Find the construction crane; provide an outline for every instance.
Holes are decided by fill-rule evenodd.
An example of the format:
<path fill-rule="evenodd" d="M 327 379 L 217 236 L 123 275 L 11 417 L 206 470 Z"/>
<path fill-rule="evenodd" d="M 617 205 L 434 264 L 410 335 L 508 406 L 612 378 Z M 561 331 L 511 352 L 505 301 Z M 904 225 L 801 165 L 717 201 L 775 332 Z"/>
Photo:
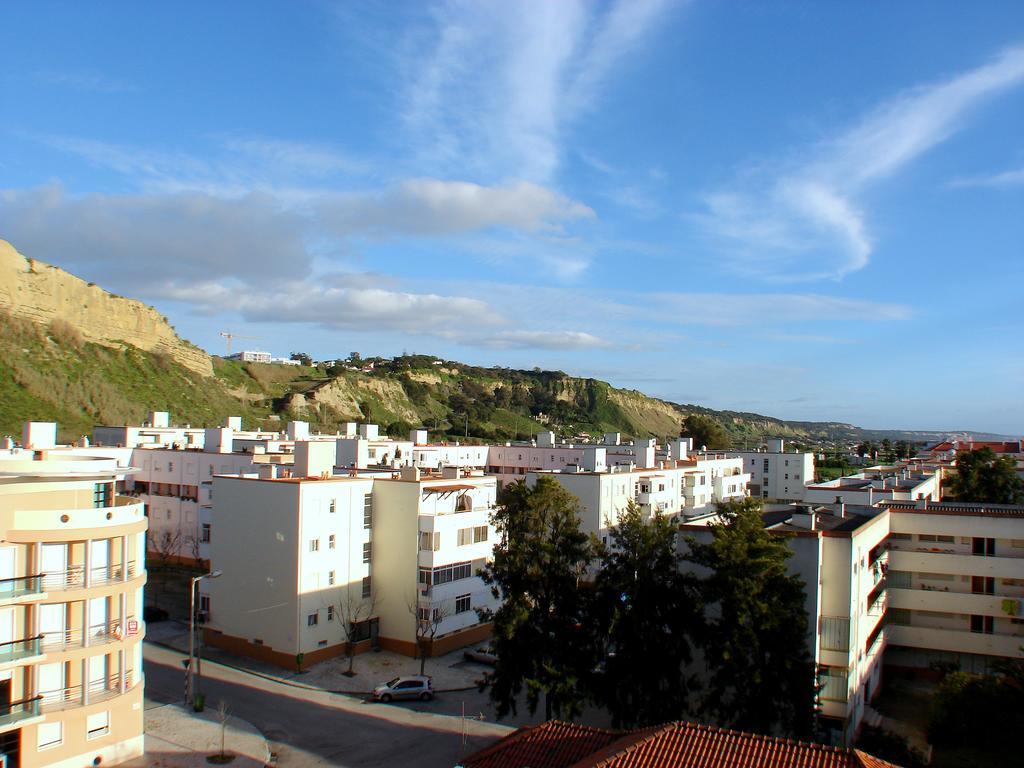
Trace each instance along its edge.
<path fill-rule="evenodd" d="M 219 335 L 220 335 L 226 339 L 227 351 L 227 356 L 231 357 L 231 348 L 233 339 L 259 340 L 259 337 L 254 337 L 237 334 L 227 331 L 221 331 Z"/>

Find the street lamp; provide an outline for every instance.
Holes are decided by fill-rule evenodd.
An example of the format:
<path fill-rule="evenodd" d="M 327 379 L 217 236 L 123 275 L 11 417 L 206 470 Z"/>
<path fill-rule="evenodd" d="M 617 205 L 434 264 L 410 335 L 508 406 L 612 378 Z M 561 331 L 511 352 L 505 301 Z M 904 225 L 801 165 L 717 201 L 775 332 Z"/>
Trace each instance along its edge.
<path fill-rule="evenodd" d="M 190 593 L 189 636 L 189 656 L 186 671 L 186 704 L 195 705 L 195 692 L 198 692 L 199 684 L 201 680 L 201 672 L 197 664 L 196 689 L 194 693 L 192 682 L 193 658 L 196 658 L 195 647 L 195 620 L 196 616 L 195 599 L 198 584 L 201 580 L 209 578 L 219 578 L 222 574 L 222 570 L 214 570 L 212 572 L 191 578 Z"/>

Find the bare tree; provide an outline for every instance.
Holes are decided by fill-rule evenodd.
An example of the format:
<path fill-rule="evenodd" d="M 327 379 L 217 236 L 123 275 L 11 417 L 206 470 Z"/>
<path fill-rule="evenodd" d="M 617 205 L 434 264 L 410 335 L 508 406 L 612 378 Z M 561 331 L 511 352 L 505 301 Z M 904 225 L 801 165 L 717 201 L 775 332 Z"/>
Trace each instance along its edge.
<path fill-rule="evenodd" d="M 200 537 L 194 534 L 191 534 L 185 538 L 185 544 L 193 560 L 195 561 L 196 565 L 200 565 L 202 561 L 201 554 L 201 541 Z"/>
<path fill-rule="evenodd" d="M 333 604 L 344 633 L 348 668 L 345 674 L 350 677 L 355 674 L 353 670 L 356 646 L 356 642 L 353 638 L 355 627 L 373 616 L 379 603 L 379 594 L 377 590 L 371 589 L 370 597 L 364 597 L 360 588 L 358 592 L 351 585 L 347 585 L 337 602 Z"/>
<path fill-rule="evenodd" d="M 218 706 L 217 715 L 220 726 L 220 735 L 221 739 L 220 754 L 221 762 L 225 761 L 225 751 L 226 729 L 229 716 L 229 708 L 225 700 L 221 700 Z"/>
<path fill-rule="evenodd" d="M 174 559 L 178 557 L 181 550 L 182 538 L 180 530 L 163 530 L 152 537 L 152 550 L 157 570 L 166 571 Z M 154 606 L 159 607 L 160 585 L 161 579 L 153 579 Z"/>
<path fill-rule="evenodd" d="M 420 675 L 425 674 L 425 663 L 428 656 L 432 654 L 434 640 L 443 622 L 450 614 L 448 607 L 443 603 L 421 602 L 418 594 L 406 603 L 415 621 L 416 648 L 420 661 Z"/>

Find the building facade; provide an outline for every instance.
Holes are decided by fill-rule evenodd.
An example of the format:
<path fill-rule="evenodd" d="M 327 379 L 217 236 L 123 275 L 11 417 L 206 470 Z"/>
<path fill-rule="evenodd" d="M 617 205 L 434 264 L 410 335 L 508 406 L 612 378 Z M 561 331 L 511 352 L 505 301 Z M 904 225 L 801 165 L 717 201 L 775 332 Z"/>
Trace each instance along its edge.
<path fill-rule="evenodd" d="M 786 452 L 784 439 L 769 439 L 762 450 L 754 451 L 736 451 L 729 454 L 741 458 L 744 463 L 744 471 L 751 476 L 749 489 L 750 495 L 771 502 L 801 501 L 804 497 L 804 487 L 814 483 L 815 475 L 815 465 L 814 454 L 809 452 Z"/>
<path fill-rule="evenodd" d="M 143 755 L 143 589 L 146 579 L 144 506 L 136 499 L 115 495 L 115 485 L 123 471 L 115 459 L 86 455 L 53 446 L 53 425 L 31 425 L 26 431 L 25 448 L 0 452 L 0 747 L 8 766 L 45 766 L 113 765 Z M 49 439 L 39 439 L 39 433 L 49 431 Z"/>

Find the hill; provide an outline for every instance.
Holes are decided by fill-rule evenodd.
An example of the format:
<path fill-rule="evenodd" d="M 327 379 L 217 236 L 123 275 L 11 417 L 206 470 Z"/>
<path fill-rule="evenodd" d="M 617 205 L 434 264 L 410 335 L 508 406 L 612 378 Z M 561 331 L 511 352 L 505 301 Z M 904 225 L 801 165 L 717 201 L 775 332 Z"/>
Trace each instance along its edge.
<path fill-rule="evenodd" d="M 687 414 L 703 414 L 722 424 L 736 446 L 757 445 L 766 436 L 782 437 L 807 445 L 845 445 L 867 439 L 939 440 L 943 433 L 862 430 L 846 423 L 785 421 L 754 413 L 713 410 L 693 404 L 675 404 L 589 378 L 572 377 L 562 372 L 478 367 L 418 354 L 330 366 L 287 366 L 246 363 L 211 356 L 179 337 L 158 311 L 137 301 L 113 295 L 58 268 L 28 259 L 0 240 L 0 431 L 17 435 L 23 420 L 57 420 L 64 440 L 90 433 L 94 424 L 140 423 L 149 410 L 168 410 L 176 421 L 202 425 L 220 424 L 227 415 L 241 415 L 247 425 L 276 428 L 287 419 L 304 419 L 323 431 L 333 431 L 345 421 L 373 421 L 397 437 L 415 426 L 427 426 L 434 437 L 493 440 L 523 438 L 545 428 L 566 436 L 597 435 L 610 430 L 637 437 L 677 435 Z"/>

